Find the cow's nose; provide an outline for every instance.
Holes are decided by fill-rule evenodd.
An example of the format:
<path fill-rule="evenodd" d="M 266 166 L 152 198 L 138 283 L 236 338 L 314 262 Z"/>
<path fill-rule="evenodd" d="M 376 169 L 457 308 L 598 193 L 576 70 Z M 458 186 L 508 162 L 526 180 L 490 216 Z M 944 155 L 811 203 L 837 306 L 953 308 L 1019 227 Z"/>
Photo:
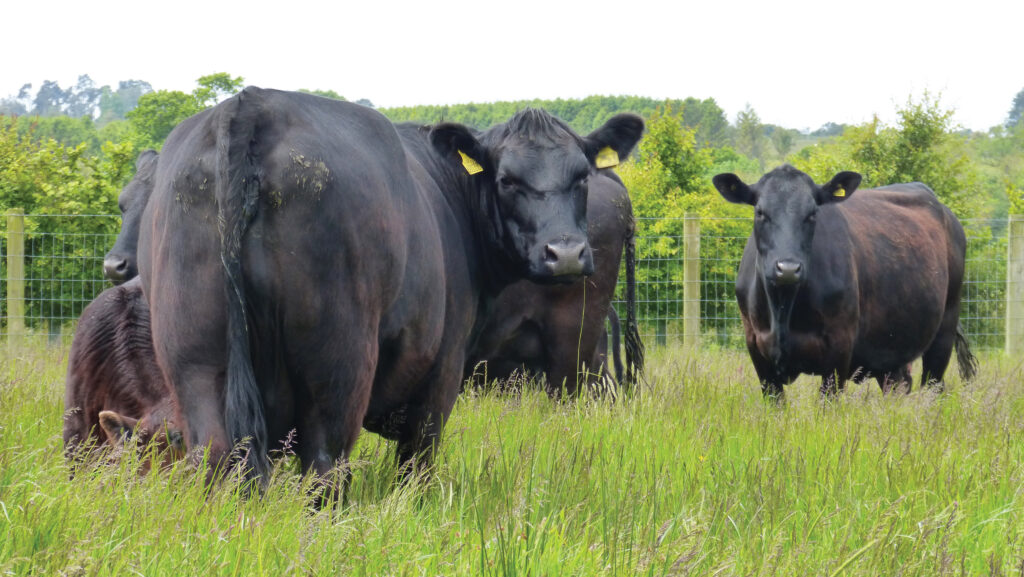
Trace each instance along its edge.
<path fill-rule="evenodd" d="M 586 251 L 587 245 L 585 241 L 564 241 L 545 244 L 545 264 L 552 276 L 575 276 L 586 274 Z"/>
<path fill-rule="evenodd" d="M 116 284 L 125 282 L 128 271 L 128 266 L 127 259 L 123 258 L 110 257 L 103 260 L 103 264 L 104 276 Z"/>
<path fill-rule="evenodd" d="M 800 281 L 802 276 L 802 267 L 801 263 L 795 261 L 781 260 L 776 263 L 775 279 L 777 284 L 782 285 L 794 284 Z"/>

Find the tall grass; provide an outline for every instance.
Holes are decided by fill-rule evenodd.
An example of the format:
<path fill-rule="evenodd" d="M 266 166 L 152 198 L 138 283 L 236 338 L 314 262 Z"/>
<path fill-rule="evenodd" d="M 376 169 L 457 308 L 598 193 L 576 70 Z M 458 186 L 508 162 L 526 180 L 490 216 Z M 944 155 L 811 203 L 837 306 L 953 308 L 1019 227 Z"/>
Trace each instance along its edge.
<path fill-rule="evenodd" d="M 247 499 L 247 486 L 232 478 L 209 490 L 199 472 L 184 466 L 138 478 L 140 460 L 155 456 L 129 454 L 120 465 L 88 468 L 69 480 L 60 441 L 65 350 L 8 350 L 0 367 L 0 574 L 45 575 L 1018 575 L 1024 568 L 1024 375 L 1020 362 L 997 357 L 983 359 L 981 377 L 967 386 L 952 377 L 944 394 L 916 390 L 909 395 L 882 396 L 875 384 L 854 385 L 832 402 L 820 401 L 815 382 L 806 378 L 789 387 L 786 406 L 765 404 L 746 356 L 738 352 L 694 353 L 679 349 L 655 350 L 649 363 L 649 385 L 633 398 L 556 403 L 534 390 L 520 394 L 468 393 L 459 398 L 430 479 L 397 485 L 392 445 L 366 432 L 353 453 L 351 481 L 343 504 L 317 510 L 312 482 L 297 475 L 294 459 L 281 459 L 263 496 Z"/>

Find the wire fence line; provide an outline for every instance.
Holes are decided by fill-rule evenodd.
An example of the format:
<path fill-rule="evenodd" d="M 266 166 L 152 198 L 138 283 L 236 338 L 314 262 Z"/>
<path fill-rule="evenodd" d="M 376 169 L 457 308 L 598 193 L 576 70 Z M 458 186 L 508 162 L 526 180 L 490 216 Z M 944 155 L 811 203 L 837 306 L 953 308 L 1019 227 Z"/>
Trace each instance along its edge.
<path fill-rule="evenodd" d="M 641 334 L 648 346 L 684 342 L 709 347 L 743 347 L 743 331 L 734 292 L 736 270 L 752 226 L 751 218 L 695 218 L 688 226 L 685 219 L 638 219 L 637 249 L 638 311 Z M 120 224 L 119 215 L 10 215 L 0 223 L 0 295 L 0 336 L 26 335 L 55 342 L 66 342 L 83 308 L 111 283 L 103 280 L 102 259 L 114 244 Z M 973 347 L 1009 350 L 1016 333 L 1008 337 L 1008 315 L 1020 302 L 1018 286 L 1024 283 L 1008 277 L 1008 269 L 1024 269 L 1024 255 L 1012 256 L 1008 250 L 1008 220 L 963 220 L 968 236 L 966 278 L 962 293 L 961 321 Z M 624 320 L 623 301 L 615 302 Z"/>

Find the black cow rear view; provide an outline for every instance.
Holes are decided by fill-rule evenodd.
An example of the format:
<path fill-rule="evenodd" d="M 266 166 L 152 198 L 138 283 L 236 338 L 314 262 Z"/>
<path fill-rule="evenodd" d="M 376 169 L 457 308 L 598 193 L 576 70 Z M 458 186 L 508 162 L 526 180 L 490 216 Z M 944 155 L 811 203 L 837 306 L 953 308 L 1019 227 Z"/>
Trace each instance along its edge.
<path fill-rule="evenodd" d="M 736 295 L 743 320 L 748 350 L 766 395 L 782 396 L 783 387 L 802 373 L 822 375 L 821 391 L 826 394 L 842 388 L 846 379 L 874 376 L 885 391 L 909 377 L 908 364 L 920 356 L 923 363 L 922 385 L 941 382 L 955 345 L 963 377 L 972 377 L 976 363 L 958 326 L 966 247 L 965 234 L 958 220 L 927 186 L 920 183 L 894 185 L 872 190 L 856 190 L 862 178 L 855 172 L 841 172 L 826 184 L 818 186 L 805 174 L 787 164 L 770 172 L 749 187 L 734 174 L 719 174 L 713 183 L 726 200 L 755 206 L 754 229 L 745 247 L 736 282 Z"/>
<path fill-rule="evenodd" d="M 481 134 L 460 125 L 395 126 L 373 109 L 304 94 L 248 88 L 236 96 L 183 122 L 170 134 L 161 153 L 152 196 L 143 217 L 139 247 L 139 272 L 150 301 L 156 354 L 180 403 L 189 449 L 209 448 L 212 464 L 224 463 L 234 443 L 248 439 L 248 463 L 257 475 L 266 473 L 269 443 L 297 430 L 297 452 L 305 468 L 322 475 L 347 458 L 362 426 L 396 441 L 399 461 L 428 461 L 460 389 L 470 338 L 490 300 L 509 283 L 526 277 L 539 282 L 570 282 L 593 272 L 593 258 L 586 237 L 587 179 L 601 150 L 609 148 L 623 154 L 638 141 L 644 125 L 638 117 L 621 114 L 585 138 L 542 111 L 527 110 Z"/>

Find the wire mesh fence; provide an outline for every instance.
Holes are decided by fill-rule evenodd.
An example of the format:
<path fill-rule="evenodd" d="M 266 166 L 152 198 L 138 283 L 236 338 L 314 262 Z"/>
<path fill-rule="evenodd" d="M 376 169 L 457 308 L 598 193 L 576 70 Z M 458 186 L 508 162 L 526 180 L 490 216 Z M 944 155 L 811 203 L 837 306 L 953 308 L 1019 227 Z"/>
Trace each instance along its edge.
<path fill-rule="evenodd" d="M 4 296 L 1 310 L 3 335 L 35 336 L 55 341 L 69 335 L 71 326 L 81 314 L 83 308 L 111 284 L 103 279 L 102 265 L 103 257 L 113 244 L 120 226 L 120 217 L 111 215 L 25 215 L 21 218 L 12 215 L 2 220 L 3 232 L 0 248 L 0 291 Z M 10 297 L 12 288 L 23 295 L 21 302 Z"/>
<path fill-rule="evenodd" d="M 698 343 L 704 347 L 743 347 L 743 331 L 734 292 L 736 270 L 753 223 L 750 219 L 703 218 L 688 234 L 683 218 L 638 219 L 637 249 L 638 311 L 641 334 L 648 346 L 681 342 Z M 26 335 L 55 342 L 66 342 L 83 308 L 110 284 L 102 278 L 102 259 L 114 244 L 121 218 L 113 215 L 26 215 L 20 219 L 23 232 L 19 232 L 16 216 L 0 220 L 0 292 L 4 297 L 0 305 L 0 336 Z M 1006 340 L 1008 250 L 1006 220 L 964 220 L 968 238 L 966 277 L 962 295 L 961 321 L 973 347 L 994 349 L 1003 348 Z M 23 295 L 20 303 L 10 297 L 20 284 Z M 22 255 L 10 254 L 10 248 L 23 244 Z M 687 243 L 698 243 L 700 250 L 687 249 Z M 617 302 L 623 319 L 622 301 Z"/>

